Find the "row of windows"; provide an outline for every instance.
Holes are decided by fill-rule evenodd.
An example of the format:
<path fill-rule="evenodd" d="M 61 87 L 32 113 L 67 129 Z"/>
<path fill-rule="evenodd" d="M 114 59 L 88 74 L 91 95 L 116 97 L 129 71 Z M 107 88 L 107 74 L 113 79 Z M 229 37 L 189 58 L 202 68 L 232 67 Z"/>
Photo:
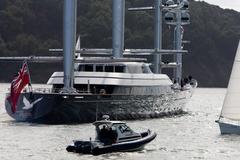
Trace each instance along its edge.
<path fill-rule="evenodd" d="M 125 68 L 126 67 L 121 65 L 117 66 L 103 65 L 79 65 L 78 70 L 79 71 L 94 72 L 118 72 L 123 73 Z"/>

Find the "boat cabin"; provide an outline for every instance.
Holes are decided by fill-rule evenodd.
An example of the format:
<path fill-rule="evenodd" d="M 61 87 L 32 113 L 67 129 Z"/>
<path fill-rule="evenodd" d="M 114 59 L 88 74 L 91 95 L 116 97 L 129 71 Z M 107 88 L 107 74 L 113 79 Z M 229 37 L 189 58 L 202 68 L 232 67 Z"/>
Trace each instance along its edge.
<path fill-rule="evenodd" d="M 172 82 L 167 75 L 163 74 L 153 74 L 150 68 L 150 64 L 142 62 L 110 62 L 104 63 L 100 62 L 96 63 L 89 63 L 75 63 L 74 82 L 74 87 L 78 93 L 97 95 L 154 95 L 158 95 L 162 93 L 171 92 L 171 88 Z M 54 72 L 50 79 L 48 80 L 47 84 L 52 85 L 55 92 L 61 91 L 64 85 L 63 80 L 64 80 L 64 76 L 63 72 Z"/>
<path fill-rule="evenodd" d="M 96 129 L 96 141 L 100 141 L 104 143 L 105 145 L 110 144 L 117 143 L 126 142 L 139 139 L 142 138 L 141 135 L 141 134 L 134 132 L 131 128 L 127 126 L 125 122 L 118 121 L 100 120 L 102 121 L 97 121 L 92 124 L 95 125 Z"/>

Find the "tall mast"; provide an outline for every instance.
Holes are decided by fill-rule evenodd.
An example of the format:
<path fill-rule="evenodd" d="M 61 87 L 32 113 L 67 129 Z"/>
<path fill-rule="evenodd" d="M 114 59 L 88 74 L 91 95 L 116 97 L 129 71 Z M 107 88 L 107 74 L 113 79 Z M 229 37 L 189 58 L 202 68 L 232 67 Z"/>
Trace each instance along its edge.
<path fill-rule="evenodd" d="M 64 87 L 63 92 L 71 92 L 75 89 L 73 89 L 74 77 L 74 62 L 76 34 L 76 29 L 77 9 L 77 0 L 64 0 L 64 7 L 63 26 L 63 40 L 64 60 Z"/>
<path fill-rule="evenodd" d="M 163 49 L 162 48 L 162 13 L 161 9 L 162 5 L 162 0 L 155 0 L 154 4 L 155 12 L 155 21 L 154 30 L 155 28 L 154 35 L 154 49 L 159 50 Z M 154 73 L 161 73 L 160 62 L 161 64 L 161 54 L 156 54 L 155 53 L 153 62 L 154 66 Z"/>
<path fill-rule="evenodd" d="M 181 22 L 182 24 L 181 17 L 181 10 L 177 10 L 176 13 L 176 26 L 174 32 L 174 44 L 175 42 L 174 47 L 175 45 L 174 49 L 177 50 L 182 50 L 182 27 Z M 176 80 L 180 83 L 180 82 L 182 78 L 182 54 L 176 54 L 175 57 L 175 61 L 176 59 L 177 66 L 176 70 L 175 75 Z"/>
<path fill-rule="evenodd" d="M 154 44 L 155 54 L 154 54 L 152 62 L 153 66 L 153 72 L 157 74 L 161 73 L 161 66 L 162 56 L 160 52 L 162 49 L 162 6 L 162 0 L 154 0 L 154 4 L 153 7 L 145 7 L 129 8 L 129 11 L 141 11 L 150 10 L 154 10 Z"/>
<path fill-rule="evenodd" d="M 113 27 L 112 34 L 112 43 L 113 53 L 113 57 L 118 58 L 119 58 L 123 57 L 124 41 L 124 33 L 125 9 L 125 0 L 113 0 L 112 3 L 112 11 L 113 9 L 112 18 L 112 29 Z"/>

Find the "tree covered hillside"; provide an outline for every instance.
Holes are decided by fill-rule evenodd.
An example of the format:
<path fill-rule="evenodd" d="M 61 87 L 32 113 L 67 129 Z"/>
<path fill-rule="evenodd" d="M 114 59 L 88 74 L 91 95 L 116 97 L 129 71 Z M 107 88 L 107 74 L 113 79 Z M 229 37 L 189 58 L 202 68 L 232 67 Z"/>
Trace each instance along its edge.
<path fill-rule="evenodd" d="M 185 45 L 185 49 L 189 49 L 190 53 L 184 57 L 184 76 L 191 74 L 199 81 L 200 86 L 211 87 L 226 87 L 231 69 L 233 60 L 240 35 L 240 13 L 232 10 L 224 10 L 216 6 L 210 5 L 204 2 L 200 2 L 190 1 L 191 25 L 185 26 L 185 32 L 184 39 L 192 42 Z M 47 51 L 50 48 L 62 48 L 62 26 L 63 0 L 0 0 L 0 56 L 16 56 L 39 55 L 53 55 Z M 81 46 L 85 48 L 111 48 L 112 30 L 112 19 L 111 0 L 78 0 L 78 32 L 81 36 Z M 154 14 L 152 11 L 144 11 L 136 13 L 126 11 L 125 48 L 153 48 Z M 31 75 L 34 82 L 46 82 L 53 71 L 58 70 L 62 70 L 62 64 L 47 64 L 47 69 L 45 64 L 30 64 Z M 4 68 L 4 72 L 0 72 L 0 81 L 10 82 L 13 76 L 17 71 L 21 64 L 9 63 L 11 64 L 0 63 L 0 68 Z M 171 49 L 173 40 L 173 27 L 163 26 L 164 34 L 164 40 L 163 45 L 165 49 Z M 152 0 L 126 0 L 126 7 L 140 6 L 152 4 Z"/>

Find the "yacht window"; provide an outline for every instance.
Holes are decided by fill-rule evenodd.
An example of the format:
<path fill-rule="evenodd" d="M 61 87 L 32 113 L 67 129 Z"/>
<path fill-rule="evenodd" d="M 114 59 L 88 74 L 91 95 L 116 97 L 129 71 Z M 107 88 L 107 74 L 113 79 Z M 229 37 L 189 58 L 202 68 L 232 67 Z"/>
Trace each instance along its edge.
<path fill-rule="evenodd" d="M 103 66 L 96 66 L 96 72 L 103 72 Z"/>
<path fill-rule="evenodd" d="M 105 72 L 114 72 L 113 67 L 114 66 L 105 66 Z"/>
<path fill-rule="evenodd" d="M 84 71 L 85 69 L 84 65 L 79 65 L 78 70 L 79 71 Z"/>
<path fill-rule="evenodd" d="M 93 66 L 91 65 L 85 65 L 85 71 L 93 71 Z"/>
<path fill-rule="evenodd" d="M 124 66 L 115 66 L 115 72 L 118 72 L 123 73 L 124 71 Z"/>

